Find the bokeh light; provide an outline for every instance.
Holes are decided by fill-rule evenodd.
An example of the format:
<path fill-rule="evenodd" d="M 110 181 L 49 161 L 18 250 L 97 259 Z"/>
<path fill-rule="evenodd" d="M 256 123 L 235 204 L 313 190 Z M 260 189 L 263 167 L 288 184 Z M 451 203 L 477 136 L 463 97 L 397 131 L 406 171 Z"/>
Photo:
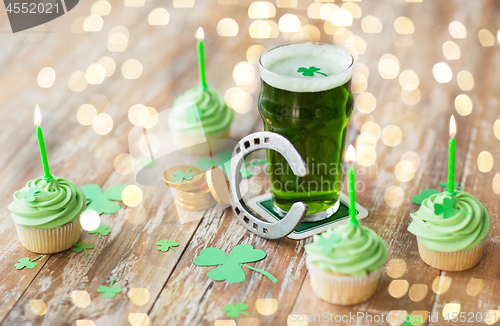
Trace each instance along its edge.
<path fill-rule="evenodd" d="M 434 280 L 432 284 L 432 290 L 437 294 L 443 294 L 448 291 L 451 285 L 452 280 L 450 277 L 446 276 L 437 276 Z"/>
<path fill-rule="evenodd" d="M 413 34 L 415 29 L 414 26 L 413 22 L 409 18 L 404 16 L 399 16 L 394 22 L 394 28 L 397 34 Z"/>
<path fill-rule="evenodd" d="M 104 22 L 102 17 L 100 15 L 96 14 L 92 14 L 85 18 L 85 19 L 83 23 L 83 30 L 86 32 L 97 32 L 101 30 Z"/>
<path fill-rule="evenodd" d="M 471 113 L 473 109 L 473 105 L 472 101 L 468 95 L 464 94 L 459 94 L 455 99 L 455 103 L 454 101 L 455 108 L 458 114 L 462 116 L 466 116 L 470 114 Z"/>
<path fill-rule="evenodd" d="M 376 107 L 376 102 L 377 102 L 375 97 L 372 93 L 366 92 L 365 92 L 358 94 L 355 100 L 355 105 L 358 110 L 362 113 L 366 113 L 364 114 L 371 113 Z"/>
<path fill-rule="evenodd" d="M 120 153 L 115 157 L 114 162 L 114 167 L 115 169 L 119 174 L 126 175 L 132 172 L 134 168 L 134 160 L 130 154 L 126 153 Z"/>
<path fill-rule="evenodd" d="M 94 210 L 86 209 L 80 216 L 80 223 L 82 227 L 85 231 L 92 231 L 98 228 L 100 224 L 100 217 L 98 213 Z"/>
<path fill-rule="evenodd" d="M 71 90 L 75 92 L 82 92 L 86 88 L 88 84 L 85 78 L 85 73 L 81 71 L 75 71 L 75 72 L 71 74 L 70 79 L 69 77 L 68 85 Z"/>
<path fill-rule="evenodd" d="M 87 69 L 85 73 L 85 78 L 88 84 L 101 84 L 104 80 L 106 76 L 106 71 L 103 66 L 97 63 L 95 63 L 90 65 Z"/>
<path fill-rule="evenodd" d="M 150 320 L 149 316 L 145 313 L 129 313 L 127 319 L 131 326 L 149 326 L 150 324 Z M 179 0 L 174 0 L 174 4 L 177 2 L 175 1 L 179 2 Z M 193 2 L 193 6 L 194 4 L 194 0 L 192 0 Z M 184 1 L 186 0 L 181 0 Z"/>
<path fill-rule="evenodd" d="M 232 37 L 237 35 L 238 33 L 239 27 L 237 23 L 234 19 L 230 18 L 223 18 L 218 22 L 217 27 L 217 32 L 219 36 L 226 37 Z"/>
<path fill-rule="evenodd" d="M 128 296 L 131 302 L 138 306 L 143 306 L 149 302 L 150 298 L 150 293 L 148 289 L 144 288 L 131 288 L 129 292 L 128 291 Z"/>
<path fill-rule="evenodd" d="M 346 2 L 339 8 L 346 10 L 351 14 L 353 18 L 360 18 L 362 14 L 362 10 L 360 6 L 357 4 L 353 2 Z"/>
<path fill-rule="evenodd" d="M 458 21 L 454 21 L 449 24 L 449 31 L 452 37 L 456 39 L 460 39 L 468 37 L 467 36 L 467 32 L 466 28 L 464 24 Z"/>
<path fill-rule="evenodd" d="M 257 64 L 259 60 L 261 55 L 266 51 L 265 47 L 259 44 L 256 44 L 249 47 L 246 52 L 246 57 L 247 61 L 253 64 Z"/>
<path fill-rule="evenodd" d="M 391 259 L 387 264 L 385 268 L 386 270 L 387 275 L 395 279 L 399 278 L 404 275 L 405 271 L 406 273 L 407 266 L 405 261 L 401 259 Z"/>
<path fill-rule="evenodd" d="M 433 68 L 433 73 L 434 77 L 438 83 L 446 83 L 450 82 L 453 76 L 452 70 L 451 69 L 449 65 L 443 62 L 438 62 L 440 63 L 435 64 Z"/>
<path fill-rule="evenodd" d="M 95 107 L 93 105 L 89 104 L 83 104 L 78 108 L 77 113 L 77 120 L 81 125 L 85 126 L 89 126 L 93 124 L 95 120 L 97 115 L 97 111 Z"/>
<path fill-rule="evenodd" d="M 413 284 L 410 288 L 408 294 L 410 299 L 415 302 L 419 302 L 423 300 L 427 295 L 428 291 L 428 286 L 425 284 Z"/>
<path fill-rule="evenodd" d="M 446 59 L 451 60 L 455 60 L 459 59 L 461 55 L 461 51 L 457 43 L 456 43 L 452 41 L 447 41 L 443 43 L 442 50 L 442 51 Z"/>
<path fill-rule="evenodd" d="M 419 77 L 418 76 L 416 72 L 412 70 L 403 70 L 399 76 L 399 82 L 403 90 L 411 91 L 417 89 L 420 83 Z"/>
<path fill-rule="evenodd" d="M 466 70 L 461 70 L 457 75 L 457 82 L 459 87 L 464 91 L 469 91 L 473 89 L 475 84 L 473 75 L 468 71 Z"/>
<path fill-rule="evenodd" d="M 495 40 L 494 36 L 492 32 L 486 29 L 481 29 L 478 33 L 478 37 L 480 42 L 483 47 L 489 47 L 494 46 Z"/>
<path fill-rule="evenodd" d="M 495 175 L 492 181 L 492 186 L 494 193 L 499 194 L 500 194 L 500 173 L 499 173 Z"/>
<path fill-rule="evenodd" d="M 421 98 L 421 93 L 420 91 L 418 88 L 411 90 L 404 90 L 404 88 L 401 92 L 401 97 L 403 101 L 406 105 L 412 106 L 417 104 L 420 102 Z"/>
<path fill-rule="evenodd" d="M 112 8 L 110 3 L 106 0 L 99 0 L 94 3 L 91 8 L 91 14 L 95 14 L 101 16 L 108 16 L 110 13 Z"/>
<path fill-rule="evenodd" d="M 44 88 L 50 88 L 54 83 L 56 78 L 56 74 L 54 69 L 50 67 L 43 67 L 39 72 L 37 76 L 37 82 L 39 87 Z"/>
<path fill-rule="evenodd" d="M 138 186 L 132 185 L 126 186 L 122 193 L 122 199 L 124 203 L 124 204 L 130 207 L 135 207 L 141 204 L 143 199 L 143 194 L 141 190 Z"/>
<path fill-rule="evenodd" d="M 276 13 L 276 9 L 272 2 L 266 1 L 255 1 L 250 4 L 248 11 L 248 14 L 249 18 L 254 19 L 264 19 L 271 18 L 275 17 Z"/>
<path fill-rule="evenodd" d="M 403 204 L 405 197 L 405 191 L 401 188 L 397 186 L 390 186 L 386 191 L 384 195 L 384 199 L 387 205 L 394 208 L 401 206 Z"/>
<path fill-rule="evenodd" d="M 157 26 L 168 25 L 168 24 L 170 20 L 170 15 L 168 11 L 164 8 L 155 8 L 149 13 L 148 18 L 148 22 L 150 25 Z"/>
<path fill-rule="evenodd" d="M 274 38 L 278 37 L 279 33 L 279 28 L 277 24 L 272 20 L 257 20 L 252 22 L 249 28 L 249 33 L 252 38 L 257 39 L 263 39 Z"/>
<path fill-rule="evenodd" d="M 466 289 L 466 293 L 470 296 L 476 296 L 480 293 L 483 288 L 483 285 L 484 283 L 482 279 L 472 278 L 471 278 L 468 283 Z"/>
<path fill-rule="evenodd" d="M 105 76 L 108 77 L 113 75 L 115 71 L 116 67 L 116 64 L 114 60 L 110 57 L 104 56 L 105 57 L 101 57 L 97 62 L 97 64 L 101 65 L 105 70 Z"/>
<path fill-rule="evenodd" d="M 142 74 L 143 70 L 143 67 L 140 61 L 136 59 L 128 59 L 128 60 L 124 62 L 121 68 L 121 70 L 122 74 L 125 79 L 135 79 L 139 78 Z"/>
<path fill-rule="evenodd" d="M 382 141 L 388 146 L 392 147 L 396 146 L 402 141 L 403 135 L 403 134 L 401 130 L 398 126 L 392 125 L 388 125 L 383 129 L 382 134 Z"/>
<path fill-rule="evenodd" d="M 390 284 L 388 290 L 390 295 L 395 298 L 400 298 L 404 296 L 407 292 L 409 288 L 409 284 L 407 280 L 392 280 Z"/>
<path fill-rule="evenodd" d="M 497 119 L 494 123 L 494 124 L 493 128 L 495 137 L 500 140 L 500 119 Z"/>
<path fill-rule="evenodd" d="M 494 165 L 494 159 L 491 153 L 487 151 L 483 151 L 478 155 L 477 164 L 478 168 L 481 172 L 486 173 L 490 172 L 492 169 Z"/>
<path fill-rule="evenodd" d="M 382 23 L 378 17 L 372 15 L 368 15 L 363 18 L 361 23 L 361 27 L 364 33 L 379 33 L 381 32 L 383 27 Z"/>
<path fill-rule="evenodd" d="M 338 9 L 334 11 L 333 12 L 330 19 L 333 25 L 336 26 L 351 26 L 353 22 L 353 18 L 352 14 L 348 11 L 344 9 Z"/>
<path fill-rule="evenodd" d="M 296 32 L 300 31 L 301 23 L 299 19 L 296 15 L 292 14 L 284 14 L 279 20 L 279 21 L 278 25 L 281 32 Z"/>
<path fill-rule="evenodd" d="M 47 312 L 47 307 L 44 301 L 39 299 L 32 299 L 34 300 L 30 300 L 30 308 L 33 313 L 39 316 L 44 316 Z"/>
<path fill-rule="evenodd" d="M 378 70 L 383 79 L 393 79 L 398 77 L 399 73 L 400 65 L 398 58 L 392 54 L 385 54 L 379 59 Z"/>
<path fill-rule="evenodd" d="M 74 305 L 80 308 L 85 308 L 91 303 L 91 299 L 89 293 L 86 291 L 72 291 L 71 294 L 71 299 Z"/>
<path fill-rule="evenodd" d="M 99 135 L 106 135 L 112 131 L 113 127 L 113 120 L 111 116 L 105 113 L 102 113 L 97 115 L 93 124 L 92 125 L 93 130 Z"/>
<path fill-rule="evenodd" d="M 141 7 L 145 5 L 145 0 L 124 0 L 124 6 L 127 7 Z"/>
<path fill-rule="evenodd" d="M 276 299 L 272 298 L 259 298 L 261 299 L 257 299 L 255 305 L 256 309 L 261 315 L 266 316 L 270 316 L 274 314 L 278 309 L 278 302 Z"/>
<path fill-rule="evenodd" d="M 195 0 L 173 0 L 173 7 L 176 8 L 193 8 L 195 3 Z"/>
<path fill-rule="evenodd" d="M 239 62 L 235 67 L 232 75 L 234 80 L 236 84 L 244 85 L 248 85 L 249 84 L 254 80 L 256 73 L 254 66 L 251 63 L 247 62 Z"/>
<path fill-rule="evenodd" d="M 445 321 L 446 320 L 450 320 L 454 319 L 454 316 L 459 316 L 460 310 L 461 310 L 461 306 L 460 303 L 447 303 L 443 308 L 442 315 Z"/>

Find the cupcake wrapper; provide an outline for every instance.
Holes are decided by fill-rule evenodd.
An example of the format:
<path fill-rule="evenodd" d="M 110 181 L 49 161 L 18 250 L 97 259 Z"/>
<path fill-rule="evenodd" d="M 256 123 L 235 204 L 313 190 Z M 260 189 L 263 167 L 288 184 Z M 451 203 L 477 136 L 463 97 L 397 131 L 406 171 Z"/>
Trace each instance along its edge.
<path fill-rule="evenodd" d="M 16 224 L 15 224 L 21 243 L 26 249 L 35 253 L 44 254 L 48 254 L 60 252 L 68 249 L 75 245 L 75 243 L 80 239 L 81 227 L 79 217 L 75 220 L 77 221 L 67 223 L 60 227 L 52 229 L 29 228 Z"/>
<path fill-rule="evenodd" d="M 213 134 L 207 134 L 199 136 L 194 136 L 182 131 L 176 130 L 172 130 L 172 135 L 174 142 L 179 149 L 183 152 L 190 155 L 203 155 L 210 154 L 210 151 L 208 145 L 204 140 L 217 140 L 219 141 L 210 142 L 211 151 L 214 153 L 219 151 L 224 148 L 228 141 L 223 141 L 229 139 L 229 134 L 230 126 L 218 132 Z"/>
<path fill-rule="evenodd" d="M 345 275 L 341 275 L 325 272 L 307 261 L 306 264 L 310 274 L 311 284 L 316 295 L 327 302 L 339 305 L 351 305 L 363 302 L 371 298 L 377 290 L 382 273 L 382 271 L 369 272 L 366 276 L 362 277 Z"/>
<path fill-rule="evenodd" d="M 487 236 L 475 247 L 466 251 L 444 252 L 434 251 L 423 246 L 420 241 L 419 237 L 417 237 L 418 248 L 421 259 L 427 264 L 434 268 L 445 271 L 463 271 L 471 268 L 478 264 L 481 258 L 487 242 Z"/>

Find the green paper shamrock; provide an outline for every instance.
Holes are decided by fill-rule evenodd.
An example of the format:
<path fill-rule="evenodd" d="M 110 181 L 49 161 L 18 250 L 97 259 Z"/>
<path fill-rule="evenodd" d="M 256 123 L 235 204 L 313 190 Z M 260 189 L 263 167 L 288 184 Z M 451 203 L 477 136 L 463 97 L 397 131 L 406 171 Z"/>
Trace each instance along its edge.
<path fill-rule="evenodd" d="M 83 241 L 81 241 L 75 244 L 75 246 L 77 248 L 73 248 L 73 251 L 80 253 L 82 251 L 86 252 L 85 253 L 85 257 L 89 256 L 88 255 L 87 250 L 85 249 L 89 249 L 94 248 L 94 244 L 92 243 L 86 243 Z"/>
<path fill-rule="evenodd" d="M 330 253 L 333 249 L 333 244 L 340 242 L 341 238 L 337 235 L 335 234 L 331 234 L 328 238 L 324 235 L 320 235 L 317 243 L 321 248 L 322 246 L 321 252 L 326 253 Z"/>
<path fill-rule="evenodd" d="M 106 236 L 112 231 L 109 230 L 109 226 L 108 226 L 101 224 L 100 224 L 98 228 L 92 231 L 88 231 L 89 234 L 95 234 L 94 239 L 97 235 Z"/>
<path fill-rule="evenodd" d="M 425 199 L 429 198 L 431 196 L 438 193 L 438 191 L 433 189 L 425 189 L 421 191 L 420 194 L 412 196 L 412 202 L 418 205 L 421 205 Z"/>
<path fill-rule="evenodd" d="M 463 190 L 466 188 L 464 187 L 460 187 L 459 184 L 461 184 L 457 181 L 454 182 L 454 188 L 456 189 Z M 446 188 L 447 190 L 448 184 L 449 183 L 444 181 L 439 183 L 440 187 Z"/>
<path fill-rule="evenodd" d="M 208 158 L 204 158 L 198 159 L 195 163 L 196 166 L 205 171 L 212 167 L 220 167 L 224 172 L 227 178 L 229 179 L 231 160 L 232 156 L 232 152 L 228 151 L 223 151 L 218 153 L 217 160 L 215 160 Z M 240 168 L 240 172 L 245 180 L 246 179 L 252 176 L 251 172 L 245 168 Z M 246 159 L 250 158 L 248 156 Z"/>
<path fill-rule="evenodd" d="M 157 250 L 165 252 L 169 250 L 171 248 L 174 252 L 177 251 L 173 248 L 179 246 L 179 245 L 176 241 L 170 240 L 172 241 L 162 240 L 161 240 L 155 243 L 160 247 L 157 247 Z"/>
<path fill-rule="evenodd" d="M 81 188 L 90 202 L 87 209 L 94 210 L 100 215 L 104 213 L 107 214 L 112 214 L 118 212 L 121 206 L 112 201 L 122 201 L 122 193 L 125 188 L 125 185 L 117 185 L 112 187 L 108 189 L 103 193 L 101 187 L 96 184 L 88 184 Z"/>
<path fill-rule="evenodd" d="M 227 304 L 221 309 L 227 312 L 226 316 L 229 317 L 235 318 L 239 318 L 241 313 L 247 316 L 251 315 L 249 313 L 244 311 L 244 310 L 248 309 L 248 305 L 241 303 L 239 303 L 235 305 L 231 304 Z"/>
<path fill-rule="evenodd" d="M 452 198 L 446 198 L 443 200 L 443 204 L 434 204 L 434 214 L 439 215 L 443 214 L 444 219 L 452 217 L 454 214 L 453 209 L 452 209 L 456 201 Z"/>
<path fill-rule="evenodd" d="M 195 106 L 193 106 L 186 109 L 187 121 L 188 123 L 193 124 L 200 122 L 201 118 L 205 115 L 204 114 L 203 110 L 199 109 Z"/>
<path fill-rule="evenodd" d="M 29 269 L 32 269 L 37 266 L 37 263 L 33 262 L 41 258 L 43 256 L 39 256 L 31 260 L 30 259 L 29 257 L 22 258 L 18 260 L 19 263 L 14 264 L 14 267 L 19 270 L 23 269 L 25 267 Z"/>
<path fill-rule="evenodd" d="M 121 286 L 113 286 L 113 284 L 115 280 L 113 279 L 110 284 L 109 287 L 103 285 L 98 288 L 97 292 L 102 293 L 103 293 L 102 297 L 105 298 L 111 298 L 115 297 L 116 294 L 121 292 L 122 291 Z"/>
<path fill-rule="evenodd" d="M 308 67 L 310 68 L 302 67 L 298 68 L 297 71 L 298 73 L 302 73 L 303 76 L 306 76 L 313 77 L 315 73 L 320 74 L 324 76 L 328 76 L 324 73 L 320 72 L 320 68 L 318 68 L 313 66 Z"/>
<path fill-rule="evenodd" d="M 37 187 L 35 186 L 36 187 L 32 187 L 27 191 L 21 191 L 19 195 L 19 199 L 24 199 L 24 202 L 33 202 L 36 198 L 35 194 L 41 191 L 42 190 Z"/>
<path fill-rule="evenodd" d="M 245 279 L 245 274 L 241 267 L 245 267 L 256 272 L 258 272 L 269 278 L 273 283 L 277 283 L 278 281 L 272 274 L 254 267 L 243 265 L 245 263 L 255 262 L 264 259 L 266 256 L 266 252 L 259 249 L 254 249 L 250 244 L 240 244 L 233 248 L 229 256 L 228 256 L 221 250 L 217 248 L 206 248 L 201 251 L 199 256 L 194 259 L 193 263 L 198 266 L 211 266 L 222 265 L 207 272 L 207 276 L 214 281 L 223 281 L 225 280 L 230 283 L 242 283 Z"/>
<path fill-rule="evenodd" d="M 183 170 L 178 170 L 173 173 L 173 177 L 172 180 L 177 182 L 181 182 L 185 179 L 186 180 L 190 180 L 193 178 L 194 174 L 195 173 L 190 172 L 192 168 L 190 168 L 185 172 L 181 171 Z"/>

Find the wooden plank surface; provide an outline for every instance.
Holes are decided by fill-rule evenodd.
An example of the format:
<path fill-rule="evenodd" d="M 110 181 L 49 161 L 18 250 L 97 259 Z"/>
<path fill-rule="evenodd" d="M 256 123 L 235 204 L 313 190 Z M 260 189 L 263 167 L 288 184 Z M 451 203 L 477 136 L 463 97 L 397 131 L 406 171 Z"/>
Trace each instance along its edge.
<path fill-rule="evenodd" d="M 123 176 L 113 168 L 115 156 L 129 151 L 127 136 L 133 126 L 128 119 L 128 109 L 138 102 L 156 108 L 159 112 L 168 110 L 176 96 L 197 84 L 197 71 L 194 32 L 202 24 L 206 32 L 207 75 L 209 83 L 222 92 L 233 86 L 232 73 L 237 62 L 245 61 L 247 48 L 257 43 L 267 47 L 289 42 L 281 35 L 276 39 L 252 39 L 248 32 L 252 19 L 247 18 L 251 0 L 242 0 L 232 5 L 218 4 L 214 1 L 196 1 L 194 9 L 173 8 L 172 3 L 148 1 L 141 7 L 125 7 L 123 1 L 111 0 L 112 9 L 99 33 L 72 34 L 70 26 L 79 17 L 88 15 L 94 2 L 83 2 L 66 15 L 44 26 L 39 33 L 0 34 L 0 101 L 1 105 L 0 200 L 0 276 L 0 325 L 75 325 L 77 320 L 92 320 L 95 325 L 132 325 L 135 314 L 147 314 L 150 325 L 306 325 L 287 320 L 290 314 L 317 315 L 326 312 L 334 317 L 362 312 L 371 316 L 422 313 L 438 314 L 439 322 L 424 321 L 424 325 L 446 325 L 442 315 L 447 303 L 460 303 L 460 313 L 500 310 L 500 270 L 496 261 L 500 251 L 497 198 L 491 187 L 498 164 L 488 173 L 479 172 L 477 161 L 480 152 L 489 151 L 498 162 L 498 142 L 493 133 L 493 121 L 500 119 L 497 76 L 500 71 L 498 42 L 492 47 L 483 47 L 477 38 L 479 30 L 485 28 L 497 34 L 499 6 L 495 1 L 424 1 L 420 3 L 381 0 L 356 2 L 363 12 L 348 29 L 366 42 L 366 52 L 357 59 L 369 69 L 367 92 L 373 93 L 377 100 L 376 109 L 369 114 L 355 113 L 348 138 L 353 141 L 361 131 L 362 122 L 373 119 L 381 129 L 391 124 L 403 129 L 402 141 L 395 147 L 387 146 L 382 138 L 376 142 L 376 163 L 364 172 L 359 165 L 358 178 L 366 187 L 357 199 L 371 213 L 363 223 L 378 232 L 388 244 L 390 270 L 383 277 L 377 294 L 368 302 L 351 307 L 340 307 L 322 302 L 313 294 L 305 263 L 304 245 L 312 239 L 298 241 L 287 239 L 268 241 L 255 236 L 240 225 L 232 211 L 215 207 L 189 223 L 177 213 L 170 190 L 165 187 L 149 187 L 138 184 L 132 173 Z M 13 265 L 20 257 L 33 256 L 20 245 L 7 209 L 13 192 L 42 173 L 32 122 L 34 103 L 40 103 L 44 116 L 44 130 L 52 171 L 80 185 L 96 182 L 105 189 L 116 184 L 139 185 L 145 198 L 138 207 L 123 206 L 117 214 L 102 216 L 102 224 L 109 225 L 112 232 L 106 238 L 82 233 L 81 240 L 95 243 L 87 258 L 72 251 L 44 256 L 33 270 L 14 270 Z M 447 126 L 450 113 L 455 113 L 458 121 L 456 180 L 486 205 L 493 221 L 488 247 L 480 264 L 472 270 L 459 273 L 445 273 L 429 267 L 420 260 L 414 236 L 408 233 L 409 213 L 419 208 L 411 202 L 411 196 L 426 188 L 437 188 L 447 175 Z M 242 242 L 267 251 L 267 259 L 250 265 L 268 271 L 280 280 L 276 285 L 258 273 L 245 270 L 246 281 L 237 285 L 211 281 L 206 275 L 212 267 L 197 267 L 192 262 L 202 249 L 214 246 L 227 252 Z M 403 101 L 398 78 L 384 79 L 379 72 L 379 59 L 385 54 L 394 54 L 399 60 L 399 72 L 410 68 L 419 75 L 421 100 L 412 106 Z M 99 85 L 90 85 L 82 92 L 72 92 L 67 82 L 74 71 L 83 71 L 102 56 L 111 56 L 116 62 L 116 72 Z M 95 95 L 105 95 L 110 106 L 98 107 L 98 113 L 108 113 L 113 119 L 113 130 L 103 137 L 76 121 L 76 111 L 81 104 L 90 103 Z M 237 115 L 232 127 L 232 138 L 236 140 L 253 131 L 263 130 L 256 107 L 258 88 L 247 87 L 253 98 L 252 111 Z M 296 14 L 302 22 L 319 27 L 322 42 L 343 41 L 324 32 L 324 20 L 307 18 L 307 8 L 313 1 L 298 0 L 297 8 L 276 8 L 275 22 L 286 13 Z M 399 181 L 394 171 L 403 154 L 410 151 L 418 154 L 420 166 L 409 182 Z M 109 52 L 106 46 L 109 30 L 123 24 L 130 32 L 128 47 L 124 52 Z M 226 303 L 248 303 L 250 316 L 241 318 L 232 324 L 221 309 Z M 140 60 L 144 71 L 137 80 L 125 80 L 120 71 L 122 64 L 131 57 Z M 224 17 L 234 18 L 240 27 L 236 37 L 218 37 L 216 24 Z M 431 68 L 439 61 L 447 62 L 454 72 L 451 83 L 437 84 Z M 148 15 L 155 7 L 164 7 L 171 13 L 168 26 L 149 26 Z M 466 93 L 475 104 L 469 116 L 457 116 L 454 106 L 455 96 Z M 45 66 L 54 68 L 57 80 L 50 89 L 39 88 L 36 81 L 38 72 Z M 261 171 L 251 178 L 248 197 L 265 193 L 267 174 Z M 364 33 L 360 22 L 369 14 L 379 17 L 383 26 L 381 33 Z M 409 17 L 416 30 L 412 35 L 398 35 L 394 29 L 394 20 L 401 16 Z M 113 278 L 124 289 L 114 299 L 104 299 L 96 290 L 102 285 L 108 285 Z M 475 85 L 472 91 L 461 91 L 456 82 L 457 72 L 467 69 L 474 77 Z M 457 42 L 462 56 L 457 60 L 448 60 L 443 56 L 442 44 L 450 40 Z M 467 38 L 452 39 L 448 26 L 454 19 L 466 24 Z M 70 298 L 73 291 L 87 291 L 91 299 L 90 305 L 79 309 Z M 154 243 L 162 239 L 176 240 L 180 245 L 175 252 L 159 253 Z M 150 298 L 139 306 L 129 299 L 136 288 L 147 289 Z M 385 322 L 310 322 L 309 325 L 389 325 Z M 43 300 L 48 308 L 45 316 L 37 316 L 30 307 L 30 300 Z M 436 293 L 436 281 L 451 281 L 448 291 Z M 5 13 L 0 13 L 0 31 L 9 30 Z M 404 271 L 395 276 L 397 267 Z"/>

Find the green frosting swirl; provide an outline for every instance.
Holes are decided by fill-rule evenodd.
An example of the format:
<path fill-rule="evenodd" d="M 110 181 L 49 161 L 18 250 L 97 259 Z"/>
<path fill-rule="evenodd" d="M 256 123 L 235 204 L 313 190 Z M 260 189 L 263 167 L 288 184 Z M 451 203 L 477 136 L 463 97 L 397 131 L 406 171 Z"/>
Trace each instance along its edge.
<path fill-rule="evenodd" d="M 205 91 L 200 87 L 189 90 L 182 94 L 175 100 L 173 109 L 170 115 L 171 127 L 178 130 L 184 130 L 194 135 L 203 133 L 208 135 L 219 132 L 227 128 L 233 120 L 234 113 L 232 109 L 227 106 L 222 95 L 214 89 L 209 87 Z"/>
<path fill-rule="evenodd" d="M 319 235 L 314 235 L 314 242 L 305 246 L 308 262 L 315 265 L 325 272 L 330 272 L 355 276 L 365 276 L 369 271 L 380 271 L 387 258 L 387 248 L 385 243 L 381 237 L 372 230 L 364 226 L 360 225 L 355 226 L 350 223 L 346 223 L 339 226 L 334 227 Z"/>
<path fill-rule="evenodd" d="M 444 218 L 444 214 L 435 215 L 435 204 L 442 204 L 446 198 L 451 198 L 447 192 L 435 194 L 424 200 L 421 206 L 417 212 L 411 214 L 412 220 L 408 228 L 408 231 L 419 237 L 421 244 L 427 248 L 436 251 L 444 252 L 465 251 L 469 250 L 475 247 L 485 238 L 488 233 L 491 223 L 489 215 L 484 206 L 473 196 L 467 193 L 457 191 L 456 196 L 451 197 L 456 201 L 451 209 L 450 217 Z"/>
<path fill-rule="evenodd" d="M 12 214 L 11 215 L 15 223 L 22 226 L 45 229 L 51 229 L 59 227 L 74 220 L 86 209 L 87 200 L 85 195 L 81 189 L 71 182 L 63 178 L 55 177 L 48 183 L 42 177 L 28 182 L 24 188 L 19 190 L 14 193 L 14 200 L 8 207 Z M 25 192 L 33 192 L 38 189 L 38 192 L 34 193 L 34 200 L 29 202 Z"/>

